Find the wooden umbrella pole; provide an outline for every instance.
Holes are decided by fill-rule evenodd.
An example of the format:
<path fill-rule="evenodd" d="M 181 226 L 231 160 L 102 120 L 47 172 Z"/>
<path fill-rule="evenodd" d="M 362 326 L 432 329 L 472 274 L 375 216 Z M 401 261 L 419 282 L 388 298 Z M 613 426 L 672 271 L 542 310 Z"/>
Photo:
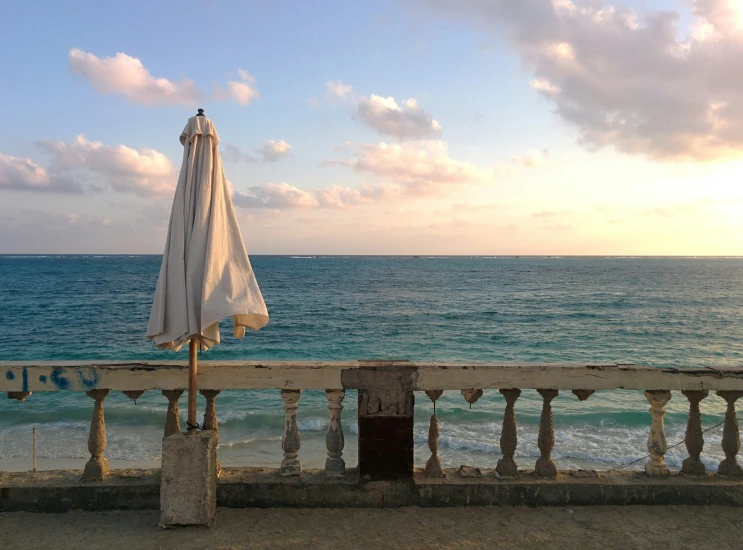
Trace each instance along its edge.
<path fill-rule="evenodd" d="M 196 434 L 197 416 L 196 410 L 197 406 L 197 371 L 198 347 L 199 343 L 198 338 L 192 338 L 189 343 L 189 369 L 188 392 L 188 435 Z"/>

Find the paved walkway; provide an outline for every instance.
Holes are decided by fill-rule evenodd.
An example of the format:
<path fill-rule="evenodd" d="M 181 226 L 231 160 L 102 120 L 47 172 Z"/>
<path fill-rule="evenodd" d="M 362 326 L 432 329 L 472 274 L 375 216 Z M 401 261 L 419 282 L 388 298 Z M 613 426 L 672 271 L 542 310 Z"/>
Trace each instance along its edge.
<path fill-rule="evenodd" d="M 639 549 L 743 549 L 743 508 L 723 507 L 628 507 L 555 508 L 534 509 L 517 507 L 472 508 L 328 509 L 220 509 L 214 526 L 210 529 L 191 528 L 166 531 L 157 528 L 158 511 L 51 514 L 11 513 L 0 514 L 0 546 L 3 550 L 50 549 L 98 550 L 193 549 L 312 549 L 451 549 L 464 550 L 497 548 L 546 550 Z"/>

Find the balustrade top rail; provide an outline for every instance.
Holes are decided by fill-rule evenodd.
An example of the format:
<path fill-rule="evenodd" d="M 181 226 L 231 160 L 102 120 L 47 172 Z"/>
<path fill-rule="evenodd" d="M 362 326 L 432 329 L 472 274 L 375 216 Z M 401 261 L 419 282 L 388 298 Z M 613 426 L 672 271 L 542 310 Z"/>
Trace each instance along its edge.
<path fill-rule="evenodd" d="M 355 387 L 344 381 L 343 372 L 371 367 L 392 367 L 409 369 L 416 391 L 502 388 L 576 390 L 624 389 L 631 390 L 743 390 L 743 367 L 661 368 L 623 364 L 589 365 L 563 364 L 524 364 L 473 362 L 460 363 L 412 362 L 401 360 L 363 360 L 334 362 L 316 361 L 204 361 L 199 365 L 198 388 L 211 390 L 248 389 L 345 389 Z M 9 361 L 0 363 L 0 392 L 87 391 L 101 389 L 134 391 L 153 389 L 174 390 L 187 388 L 188 364 L 180 361 L 153 361 L 121 362 L 99 361 Z"/>

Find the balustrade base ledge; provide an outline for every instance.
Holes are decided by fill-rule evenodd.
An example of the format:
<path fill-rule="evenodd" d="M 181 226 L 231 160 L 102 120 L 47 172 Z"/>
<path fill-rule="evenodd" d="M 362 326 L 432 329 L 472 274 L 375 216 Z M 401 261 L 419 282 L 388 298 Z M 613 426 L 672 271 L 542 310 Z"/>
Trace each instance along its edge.
<path fill-rule="evenodd" d="M 217 503 L 219 507 L 263 507 L 390 508 L 402 506 L 434 507 L 520 505 L 533 506 L 660 505 L 720 505 L 743 506 L 743 480 L 724 478 L 712 474 L 690 476 L 674 473 L 668 477 L 658 478 L 639 472 L 604 472 L 560 471 L 554 479 L 541 478 L 532 471 L 521 471 L 518 478 L 498 479 L 492 470 L 483 469 L 481 478 L 462 478 L 455 469 L 446 469 L 444 478 L 430 478 L 417 468 L 413 480 L 372 481 L 359 477 L 356 470 L 347 470 L 345 475 L 329 475 L 321 470 L 305 470 L 300 477 L 282 477 L 276 468 L 224 468 L 217 487 Z M 160 470 L 114 470 L 104 481 L 80 482 L 81 471 L 60 470 L 34 473 L 0 473 L 0 512 L 26 511 L 33 512 L 50 512 L 160 509 Z"/>

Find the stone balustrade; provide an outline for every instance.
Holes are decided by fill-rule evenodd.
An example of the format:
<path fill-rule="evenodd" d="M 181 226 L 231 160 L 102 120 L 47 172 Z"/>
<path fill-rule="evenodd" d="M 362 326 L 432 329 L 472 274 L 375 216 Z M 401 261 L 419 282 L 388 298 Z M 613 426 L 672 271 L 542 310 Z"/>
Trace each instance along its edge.
<path fill-rule="evenodd" d="M 562 392 L 571 392 L 583 402 L 597 390 L 643 390 L 649 406 L 648 455 L 645 471 L 649 477 L 668 476 L 671 472 L 665 461 L 667 446 L 664 425 L 665 407 L 675 390 L 690 403 L 685 442 L 688 453 L 680 472 L 690 475 L 706 474 L 700 458 L 705 449 L 699 405 L 713 391 L 727 403 L 722 441 L 725 456 L 716 473 L 730 478 L 743 477 L 743 470 L 736 459 L 741 445 L 735 404 L 743 394 L 743 368 L 728 367 L 687 369 L 641 367 L 630 365 L 522 365 L 487 363 L 427 363 L 385 360 L 345 362 L 288 362 L 204 361 L 199 365 L 198 385 L 206 403 L 202 429 L 218 431 L 215 397 L 223 390 L 279 389 L 286 417 L 281 443 L 285 455 L 279 470 L 282 476 L 301 476 L 301 436 L 296 420 L 303 390 L 324 389 L 328 404 L 327 454 L 325 473 L 334 476 L 347 473 L 343 457 L 344 439 L 341 415 L 346 390 L 359 390 L 359 475 L 375 479 L 391 479 L 413 475 L 413 414 L 416 391 L 422 391 L 433 404 L 434 412 L 430 419 L 428 445 L 431 453 L 422 474 L 434 478 L 447 476 L 438 457 L 439 421 L 435 411 L 436 402 L 445 391 L 458 391 L 471 406 L 487 391 L 499 391 L 506 403 L 500 441 L 502 458 L 494 465 L 498 478 L 512 478 L 520 475 L 514 458 L 517 448 L 518 399 L 523 391 L 535 390 L 543 400 L 538 441 L 539 456 L 533 468 L 537 477 L 554 478 L 559 470 L 551 456 L 555 444 L 552 400 Z M 83 391 L 94 400 L 88 446 L 91 456 L 84 469 L 83 481 L 101 480 L 111 472 L 104 454 L 107 440 L 103 401 L 111 391 L 120 391 L 135 400 L 146 391 L 159 389 L 169 405 L 164 420 L 164 437 L 180 431 L 178 402 L 187 384 L 188 364 L 179 362 L 0 362 L 0 390 L 17 401 L 33 400 L 33 392 Z"/>

